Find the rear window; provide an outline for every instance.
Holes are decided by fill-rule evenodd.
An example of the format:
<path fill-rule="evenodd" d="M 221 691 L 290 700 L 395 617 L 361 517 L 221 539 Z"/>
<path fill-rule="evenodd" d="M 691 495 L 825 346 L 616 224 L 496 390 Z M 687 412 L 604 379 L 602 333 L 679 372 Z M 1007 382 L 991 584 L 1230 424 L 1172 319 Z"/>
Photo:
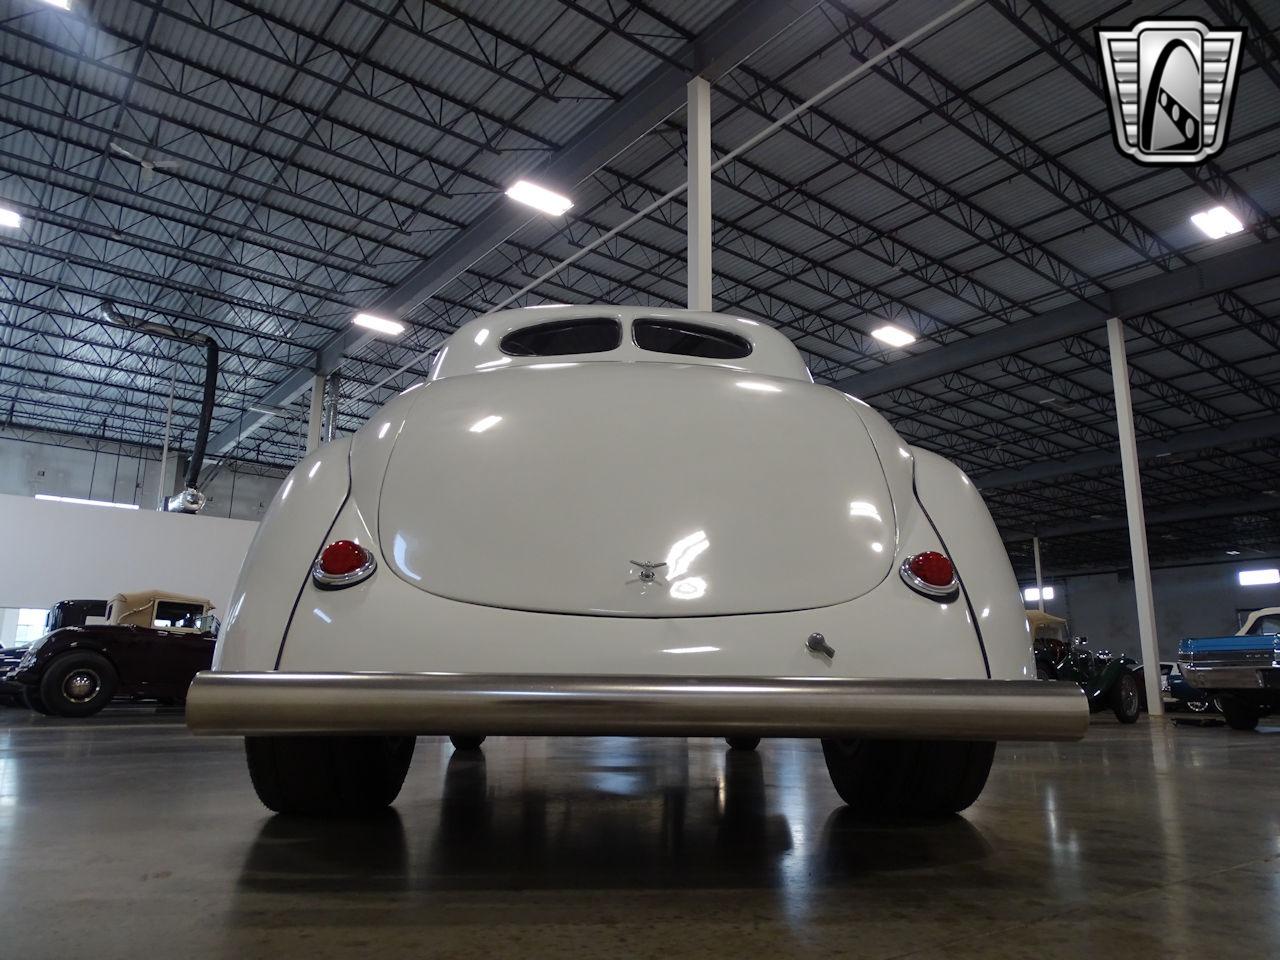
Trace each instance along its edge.
<path fill-rule="evenodd" d="M 157 601 L 153 626 L 157 627 L 192 628 L 196 626 L 196 621 L 204 612 L 204 606 L 170 601 Z"/>
<path fill-rule="evenodd" d="M 723 330 L 679 321 L 658 319 L 644 319 L 633 322 L 633 338 L 637 346 L 644 350 L 661 353 L 712 359 L 739 359 L 747 357 L 752 351 L 752 344 L 744 338 Z"/>
<path fill-rule="evenodd" d="M 621 345 L 621 324 L 614 318 L 588 318 L 557 321 L 519 329 L 505 336 L 499 345 L 502 352 L 512 356 L 535 357 L 598 353 L 614 350 Z"/>
<path fill-rule="evenodd" d="M 1250 631 L 1250 635 L 1260 636 L 1280 633 L 1280 616 L 1268 616 L 1257 619 Z"/>

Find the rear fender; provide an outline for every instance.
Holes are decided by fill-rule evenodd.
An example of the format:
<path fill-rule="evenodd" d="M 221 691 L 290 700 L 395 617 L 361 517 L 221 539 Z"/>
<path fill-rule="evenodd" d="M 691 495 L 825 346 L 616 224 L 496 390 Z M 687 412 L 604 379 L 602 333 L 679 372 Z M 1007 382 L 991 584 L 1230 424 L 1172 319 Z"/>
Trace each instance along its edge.
<path fill-rule="evenodd" d="M 1036 675 L 1030 630 L 1020 593 L 1002 540 L 976 487 L 958 467 L 934 453 L 912 447 L 916 499 L 925 510 L 955 566 L 982 642 L 990 675 L 993 679 L 1034 679 Z"/>
<path fill-rule="evenodd" d="M 251 545 L 232 596 L 231 607 L 216 646 L 212 665 L 215 670 L 275 670 L 284 635 L 314 559 L 327 541 L 329 532 L 350 491 L 350 438 L 332 441 L 302 459 L 282 484 L 265 515 Z"/>

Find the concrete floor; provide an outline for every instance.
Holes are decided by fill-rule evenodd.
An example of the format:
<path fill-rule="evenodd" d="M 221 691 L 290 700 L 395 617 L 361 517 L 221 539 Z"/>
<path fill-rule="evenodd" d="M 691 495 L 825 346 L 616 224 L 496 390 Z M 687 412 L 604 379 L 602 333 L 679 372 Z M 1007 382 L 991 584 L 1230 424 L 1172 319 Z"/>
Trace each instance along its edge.
<path fill-rule="evenodd" d="M 735 957 L 999 958 L 1280 956 L 1280 728 L 1248 734 L 1143 721 L 1131 728 L 1099 720 L 1083 744 L 1002 746 L 986 793 L 965 816 L 934 824 L 866 825 L 842 814 L 815 742 L 765 742 L 758 754 L 736 755 L 710 740 L 490 740 L 481 760 L 453 758 L 447 741 L 423 738 L 396 811 L 372 823 L 296 821 L 269 817 L 251 792 L 238 741 L 192 739 L 176 717 L 118 707 L 91 721 L 56 720 L 0 709 L 0 956 L 18 958 L 255 957 Z"/>

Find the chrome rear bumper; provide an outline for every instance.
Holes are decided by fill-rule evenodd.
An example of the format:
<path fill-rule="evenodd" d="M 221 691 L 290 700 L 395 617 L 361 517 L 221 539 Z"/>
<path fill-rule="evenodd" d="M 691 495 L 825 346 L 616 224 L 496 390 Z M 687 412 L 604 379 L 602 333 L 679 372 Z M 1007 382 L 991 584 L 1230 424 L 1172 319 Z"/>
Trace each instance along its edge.
<path fill-rule="evenodd" d="M 429 734 L 542 735 L 838 737 L 1011 740 L 1073 740 L 1082 738 L 1090 722 L 1086 699 L 1077 685 L 1065 682 L 978 680 L 866 680 L 787 678 L 347 673 L 203 673 L 196 676 L 187 698 L 187 725 L 198 734 Z"/>

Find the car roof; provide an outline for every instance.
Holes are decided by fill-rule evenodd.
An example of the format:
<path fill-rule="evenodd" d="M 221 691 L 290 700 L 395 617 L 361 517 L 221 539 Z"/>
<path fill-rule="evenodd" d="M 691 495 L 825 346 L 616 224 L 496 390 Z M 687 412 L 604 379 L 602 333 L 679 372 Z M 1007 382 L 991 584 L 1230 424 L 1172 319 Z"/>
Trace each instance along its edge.
<path fill-rule="evenodd" d="M 615 349 L 598 353 L 562 355 L 569 362 L 660 362 L 711 365 L 757 374 L 813 381 L 799 351 L 786 336 L 763 321 L 741 316 L 700 311 L 596 304 L 592 305 L 551 305 L 500 311 L 483 315 L 461 326 L 445 343 L 437 357 L 431 376 L 433 380 L 545 363 L 554 356 L 512 356 L 503 352 L 500 346 L 505 337 L 517 330 L 565 320 L 604 318 L 617 319 L 623 326 L 622 342 Z M 631 338 L 631 324 L 640 319 L 672 320 L 726 331 L 751 342 L 751 354 L 743 359 L 724 360 L 660 353 L 639 348 Z"/>
<path fill-rule="evenodd" d="M 1062 625 L 1068 622 L 1064 619 L 1038 610 L 1026 610 L 1026 618 L 1033 629 L 1042 625 Z"/>
<path fill-rule="evenodd" d="M 182 603 L 201 604 L 209 607 L 213 606 L 212 602 L 206 598 L 181 594 L 160 590 L 145 590 L 135 592 L 115 594 L 110 602 L 114 604 L 118 602 L 132 606 L 144 604 L 156 600 L 170 601 Z"/>
<path fill-rule="evenodd" d="M 1266 616 L 1276 615 L 1280 615 L 1280 607 L 1267 607 L 1253 611 L 1248 617 L 1237 633 L 1238 636 L 1247 634 L 1248 630 L 1252 628 L 1256 621 Z"/>

